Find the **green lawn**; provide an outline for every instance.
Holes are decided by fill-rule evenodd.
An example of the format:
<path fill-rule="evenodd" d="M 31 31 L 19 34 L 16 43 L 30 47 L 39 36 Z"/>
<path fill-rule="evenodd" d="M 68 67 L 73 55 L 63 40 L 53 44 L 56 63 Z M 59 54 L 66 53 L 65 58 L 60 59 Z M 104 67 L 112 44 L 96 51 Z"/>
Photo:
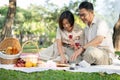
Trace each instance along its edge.
<path fill-rule="evenodd" d="M 34 53 L 38 52 L 38 50 L 36 46 L 37 45 L 35 45 L 31 43 L 27 43 L 29 44 L 25 44 L 23 47 L 23 51 L 21 52 L 26 53 Z M 39 46 L 38 45 L 38 47 L 39 47 Z"/>
<path fill-rule="evenodd" d="M 53 70 L 50 70 L 41 72 L 25 73 L 20 71 L 16 71 L 10 70 L 0 69 L 0 80 L 120 80 L 120 75 L 114 74 L 109 74 L 109 75 L 105 73 L 88 73 L 80 72 L 76 72 L 62 71 L 64 70 L 60 71 L 56 70 L 57 71 Z"/>
<path fill-rule="evenodd" d="M 120 55 L 120 51 L 118 51 L 114 52 L 118 55 Z"/>

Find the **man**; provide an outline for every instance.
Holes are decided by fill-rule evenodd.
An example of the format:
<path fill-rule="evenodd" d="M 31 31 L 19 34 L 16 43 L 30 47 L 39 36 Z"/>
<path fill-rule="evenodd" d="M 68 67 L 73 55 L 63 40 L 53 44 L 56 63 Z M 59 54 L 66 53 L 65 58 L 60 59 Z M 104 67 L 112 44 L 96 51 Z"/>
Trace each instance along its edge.
<path fill-rule="evenodd" d="M 82 56 L 85 61 L 90 64 L 102 65 L 106 65 L 111 64 L 112 59 L 109 57 L 109 53 L 113 53 L 114 52 L 113 47 L 112 40 L 112 36 L 110 35 L 110 31 L 108 26 L 105 21 L 102 20 L 95 16 L 94 11 L 93 4 L 89 2 L 85 1 L 83 2 L 79 5 L 79 15 L 81 20 L 87 25 L 85 29 L 84 30 L 84 45 L 81 47 L 76 52 L 75 51 L 71 57 L 71 61 L 72 61 L 76 60 L 78 56 Z"/>

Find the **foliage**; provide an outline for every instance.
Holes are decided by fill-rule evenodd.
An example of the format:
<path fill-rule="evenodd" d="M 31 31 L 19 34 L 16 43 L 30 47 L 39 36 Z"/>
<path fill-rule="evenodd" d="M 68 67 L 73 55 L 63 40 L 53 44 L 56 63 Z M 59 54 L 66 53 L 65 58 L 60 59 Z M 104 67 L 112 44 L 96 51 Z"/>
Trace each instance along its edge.
<path fill-rule="evenodd" d="M 21 40 L 19 41 L 23 41 L 24 36 L 27 36 L 28 38 L 29 39 L 28 35 L 29 36 L 34 35 L 34 36 L 42 36 L 46 38 L 45 40 L 46 44 L 50 45 L 53 41 L 54 42 L 56 34 L 56 30 L 58 26 L 58 19 L 62 11 L 63 12 L 64 10 L 68 10 L 72 11 L 75 17 L 76 21 L 76 23 L 80 25 L 80 27 L 84 27 L 85 26 L 76 14 L 76 11 L 78 6 L 80 2 L 81 1 L 75 1 L 77 2 L 70 1 L 69 5 L 64 5 L 64 7 L 60 8 L 58 8 L 58 6 L 54 4 L 49 2 L 50 1 L 46 1 L 46 4 L 44 4 L 48 6 L 36 5 L 31 4 L 28 9 L 23 9 L 19 7 L 17 7 L 16 11 L 15 22 L 12 28 L 14 33 L 14 35 L 19 36 Z M 7 12 L 7 7 L 2 7 L 0 10 L 1 14 L 5 16 L 6 10 Z M 3 23 L 3 19 L 0 19 L 0 23 Z M 37 40 L 39 39 L 36 37 L 36 41 Z M 32 39 L 31 37 L 30 39 Z"/>
<path fill-rule="evenodd" d="M 1 33 L 2 25 L 3 27 L 5 17 L 3 16 L 1 16 L 0 21 L 0 25 L 1 23 L 0 27 L 0 31 Z"/>
<path fill-rule="evenodd" d="M 6 16 L 4 15 L 8 15 L 7 14 L 8 9 L 7 6 L 2 6 L 4 7 L 0 7 L 0 14 Z"/>
<path fill-rule="evenodd" d="M 40 72 L 26 73 L 19 71 L 10 70 L 0 69 L 0 79 L 3 80 L 89 80 L 87 79 L 92 80 L 118 80 L 120 79 L 119 75 L 115 74 L 98 73 L 89 73 L 73 72 L 65 71 L 61 70 L 63 71 L 55 70 L 54 71 L 52 70 L 44 71 Z"/>
<path fill-rule="evenodd" d="M 5 20 L 5 16 L 7 15 L 7 11 L 8 9 L 5 5 L 4 7 L 0 7 L 0 33 Z"/>

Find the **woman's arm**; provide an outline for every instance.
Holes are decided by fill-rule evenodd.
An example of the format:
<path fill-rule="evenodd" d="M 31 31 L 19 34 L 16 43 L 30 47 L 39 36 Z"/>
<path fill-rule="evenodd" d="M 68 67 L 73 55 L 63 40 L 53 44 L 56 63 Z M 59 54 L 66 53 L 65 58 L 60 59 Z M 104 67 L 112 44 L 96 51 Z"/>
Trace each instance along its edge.
<path fill-rule="evenodd" d="M 59 39 L 57 39 L 57 43 L 58 53 L 60 54 L 61 58 L 62 58 L 61 63 L 67 63 L 67 60 L 64 53 L 65 51 L 63 49 L 62 45 L 62 41 Z"/>

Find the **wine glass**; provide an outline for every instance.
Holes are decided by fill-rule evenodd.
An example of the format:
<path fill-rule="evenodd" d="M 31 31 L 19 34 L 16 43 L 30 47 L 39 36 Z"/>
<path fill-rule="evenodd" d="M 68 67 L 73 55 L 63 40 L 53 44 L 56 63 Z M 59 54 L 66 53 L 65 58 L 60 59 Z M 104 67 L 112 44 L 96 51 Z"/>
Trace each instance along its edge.
<path fill-rule="evenodd" d="M 75 43 L 76 47 L 79 47 L 80 45 L 80 43 Z"/>
<path fill-rule="evenodd" d="M 72 45 L 73 40 L 71 39 L 73 39 L 73 35 L 71 34 L 68 35 L 69 41 L 68 39 L 68 44 Z"/>
<path fill-rule="evenodd" d="M 73 35 L 71 33 L 68 37 L 70 38 L 68 39 L 72 39 L 73 37 Z"/>
<path fill-rule="evenodd" d="M 80 45 L 80 44 L 79 40 L 75 40 L 75 45 L 78 49 Z"/>

